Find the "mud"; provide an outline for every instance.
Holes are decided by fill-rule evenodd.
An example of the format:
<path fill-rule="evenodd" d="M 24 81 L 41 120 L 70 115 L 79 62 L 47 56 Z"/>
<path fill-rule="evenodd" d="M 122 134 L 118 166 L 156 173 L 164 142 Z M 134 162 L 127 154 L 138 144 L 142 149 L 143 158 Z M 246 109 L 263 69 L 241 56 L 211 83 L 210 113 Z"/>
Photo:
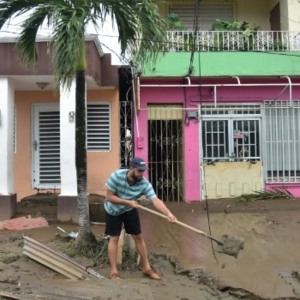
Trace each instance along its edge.
<path fill-rule="evenodd" d="M 243 237 L 244 247 L 236 258 L 218 252 L 215 243 L 204 237 L 145 212 L 140 212 L 143 232 L 150 254 L 152 266 L 162 275 L 162 281 L 154 281 L 144 277 L 138 265 L 133 268 L 120 269 L 122 279 L 119 283 L 107 279 L 110 270 L 107 264 L 81 257 L 74 257 L 79 263 L 90 266 L 107 278 L 99 281 L 78 281 L 74 282 L 34 261 L 22 254 L 23 234 L 30 236 L 54 249 L 58 250 L 70 242 L 68 238 L 60 236 L 56 226 L 62 227 L 68 231 L 77 231 L 77 226 L 57 223 L 54 218 L 55 201 L 48 205 L 43 201 L 19 205 L 18 214 L 42 215 L 51 219 L 49 227 L 29 230 L 20 232 L 0 231 L 0 292 L 10 293 L 18 299 L 33 299 L 33 295 L 38 295 L 39 299 L 155 299 L 159 300 L 178 299 L 184 300 L 209 299 L 300 299 L 300 241 L 299 237 L 300 223 L 300 200 L 286 200 L 286 199 L 240 203 L 232 200 L 209 201 L 209 216 L 211 233 L 208 224 L 206 203 L 183 204 L 173 203 L 168 205 L 178 219 L 210 234 L 218 239 L 225 235 Z M 96 237 L 103 236 L 104 225 L 91 225 Z M 99 222 L 103 222 L 102 212 L 99 212 Z M 99 211 L 102 205 L 98 203 Z"/>

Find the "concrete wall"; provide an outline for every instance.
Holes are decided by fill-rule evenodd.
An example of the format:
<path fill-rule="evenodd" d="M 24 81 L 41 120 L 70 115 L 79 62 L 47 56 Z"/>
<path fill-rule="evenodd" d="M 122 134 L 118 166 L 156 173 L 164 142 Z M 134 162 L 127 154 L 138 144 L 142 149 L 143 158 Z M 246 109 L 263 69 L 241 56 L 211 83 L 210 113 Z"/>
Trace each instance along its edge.
<path fill-rule="evenodd" d="M 294 31 L 299 32 L 300 30 L 300 2 L 297 0 L 284 0 L 286 1 L 281 0 L 280 3 L 284 2 L 287 3 L 287 9 L 284 5 L 285 9 L 286 10 L 282 11 L 282 15 L 281 19 L 288 31 Z"/>
<path fill-rule="evenodd" d="M 234 14 L 234 20 L 239 21 L 247 21 L 252 25 L 256 25 L 260 26 L 262 30 L 270 30 L 269 14 L 270 10 L 270 4 L 268 0 L 252 0 L 248 1 L 242 0 L 220 1 L 202 0 L 202 3 L 207 3 L 216 4 L 224 2 L 233 4 Z M 182 4 L 187 5 L 187 4 L 195 6 L 195 1 L 189 0 L 184 1 L 178 0 L 171 0 L 162 3 L 159 7 L 162 15 L 164 16 L 169 13 L 169 6 L 173 4 L 173 3 L 177 5 Z"/>
<path fill-rule="evenodd" d="M 147 105 L 160 103 L 167 104 L 181 103 L 185 108 L 195 108 L 204 103 L 214 103 L 214 96 L 212 87 L 207 87 L 203 88 L 197 87 L 191 87 L 189 88 L 182 86 L 183 81 L 177 82 L 178 87 L 149 87 L 141 86 L 141 110 L 138 115 L 139 142 L 136 131 L 135 150 L 136 155 L 146 158 L 148 158 L 148 143 L 147 110 Z M 284 84 L 284 79 L 267 78 L 263 79 L 248 79 L 248 83 L 257 84 L 257 86 L 245 87 L 240 86 L 226 87 L 219 87 L 217 90 L 217 104 L 226 103 L 261 103 L 267 99 L 272 99 L 289 100 L 290 95 L 287 88 L 283 92 L 284 86 L 264 86 L 263 83 L 275 83 L 279 81 Z M 201 199 L 200 156 L 199 139 L 200 137 L 198 121 L 190 120 L 190 122 L 184 124 L 184 150 L 184 189 L 185 191 L 184 200 L 188 202 Z M 300 87 L 293 87 L 293 99 L 300 99 Z M 299 196 L 300 190 L 299 183 L 293 187 L 293 193 Z M 229 79 L 217 80 L 213 79 L 210 83 L 228 83 Z M 148 84 L 155 84 L 155 82 L 163 85 L 162 80 L 158 81 L 151 80 L 143 83 Z M 203 78 L 202 83 L 208 84 L 209 80 L 203 82 Z M 234 79 L 230 79 L 233 84 Z M 241 82 L 245 82 L 244 78 Z"/>
<path fill-rule="evenodd" d="M 18 91 L 15 93 L 16 113 L 16 152 L 14 155 L 14 173 L 15 191 L 19 200 L 24 197 L 38 192 L 32 189 L 32 156 L 31 152 L 32 146 L 32 104 L 55 103 L 59 104 L 59 95 L 54 92 L 32 92 Z M 111 135 L 112 146 L 111 151 L 101 152 L 88 152 L 87 156 L 88 162 L 88 191 L 91 193 L 105 193 L 105 183 L 111 172 L 119 167 L 119 114 L 118 99 L 119 95 L 117 89 L 105 89 L 94 91 L 88 91 L 87 95 L 88 99 L 88 103 L 97 102 L 107 102 L 111 103 L 112 116 L 111 121 L 112 130 Z"/>

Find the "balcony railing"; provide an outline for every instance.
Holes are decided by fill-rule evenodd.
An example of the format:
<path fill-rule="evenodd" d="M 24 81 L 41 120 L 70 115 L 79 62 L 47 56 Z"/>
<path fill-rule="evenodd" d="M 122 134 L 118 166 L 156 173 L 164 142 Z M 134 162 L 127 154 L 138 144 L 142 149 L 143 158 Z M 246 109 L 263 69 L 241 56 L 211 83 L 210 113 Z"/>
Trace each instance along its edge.
<path fill-rule="evenodd" d="M 196 32 L 190 31 L 167 31 L 167 42 L 165 45 L 165 51 L 173 51 L 177 52 L 188 51 L 264 51 L 300 51 L 300 32 L 280 31 L 256 31 L 247 36 L 243 31 L 200 31 Z"/>

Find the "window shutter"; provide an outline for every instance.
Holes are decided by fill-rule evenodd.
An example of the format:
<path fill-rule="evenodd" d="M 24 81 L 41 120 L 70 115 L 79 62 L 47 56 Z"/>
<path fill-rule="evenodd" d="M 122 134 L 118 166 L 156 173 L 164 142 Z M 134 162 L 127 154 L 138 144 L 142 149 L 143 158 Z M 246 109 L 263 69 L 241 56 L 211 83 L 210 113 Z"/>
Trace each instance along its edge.
<path fill-rule="evenodd" d="M 39 183 L 45 186 L 55 184 L 60 185 L 60 115 L 59 111 L 44 111 L 39 113 L 39 155 L 40 159 L 39 164 Z"/>
<path fill-rule="evenodd" d="M 93 151 L 97 150 L 104 151 L 109 151 L 111 148 L 111 133 L 110 135 L 111 129 L 111 109 L 110 104 L 100 103 L 102 104 L 88 104 L 87 109 L 87 150 Z"/>
<path fill-rule="evenodd" d="M 225 21 L 229 21 L 233 20 L 233 3 L 200 3 L 199 14 L 198 23 L 199 21 L 198 30 L 204 31 L 211 30 L 212 24 L 218 19 Z M 195 5 L 176 5 L 176 4 L 170 7 L 170 13 L 174 13 L 178 15 L 181 21 L 184 25 L 186 30 L 194 30 L 195 9 Z"/>

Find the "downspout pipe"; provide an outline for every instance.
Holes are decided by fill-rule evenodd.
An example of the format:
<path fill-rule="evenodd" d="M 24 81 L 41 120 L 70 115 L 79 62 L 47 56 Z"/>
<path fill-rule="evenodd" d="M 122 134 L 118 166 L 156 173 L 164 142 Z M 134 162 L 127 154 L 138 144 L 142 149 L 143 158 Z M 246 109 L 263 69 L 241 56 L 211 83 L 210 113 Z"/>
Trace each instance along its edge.
<path fill-rule="evenodd" d="M 282 78 L 287 78 L 289 86 L 289 100 L 291 107 L 292 105 L 292 85 L 291 78 L 289 76 L 285 75 L 286 76 L 282 76 Z"/>
<path fill-rule="evenodd" d="M 231 77 L 237 79 L 238 85 L 241 85 L 241 82 L 239 77 L 237 76 L 235 76 Z"/>
<path fill-rule="evenodd" d="M 191 84 L 191 78 L 188 76 L 186 76 L 185 79 L 187 79 L 188 85 L 189 87 Z"/>

